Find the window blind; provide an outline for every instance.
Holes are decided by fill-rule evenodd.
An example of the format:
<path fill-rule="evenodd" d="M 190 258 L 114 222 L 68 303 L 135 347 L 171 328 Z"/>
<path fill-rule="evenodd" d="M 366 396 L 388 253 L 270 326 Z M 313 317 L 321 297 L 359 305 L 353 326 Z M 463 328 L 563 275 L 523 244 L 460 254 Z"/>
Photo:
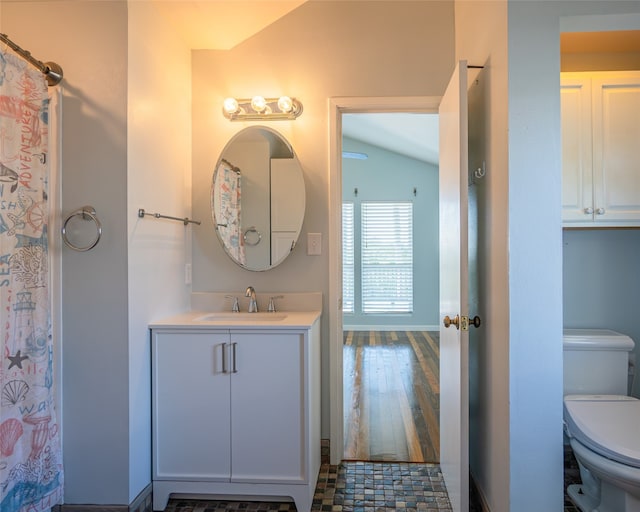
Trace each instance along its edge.
<path fill-rule="evenodd" d="M 362 312 L 367 313 L 411 313 L 413 309 L 413 204 L 409 202 L 361 202 L 362 242 L 361 254 L 362 272 Z"/>
<path fill-rule="evenodd" d="M 355 309 L 354 298 L 355 262 L 355 256 L 354 247 L 355 243 L 354 222 L 354 202 L 344 202 L 342 206 L 342 242 L 343 264 L 343 303 L 342 310 L 346 313 L 353 313 Z"/>

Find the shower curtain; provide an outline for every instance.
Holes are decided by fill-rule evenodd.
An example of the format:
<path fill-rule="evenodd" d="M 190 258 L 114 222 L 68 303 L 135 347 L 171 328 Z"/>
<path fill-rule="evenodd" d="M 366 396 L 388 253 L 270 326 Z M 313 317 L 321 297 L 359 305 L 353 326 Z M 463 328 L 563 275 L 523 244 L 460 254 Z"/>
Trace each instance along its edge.
<path fill-rule="evenodd" d="M 245 247 L 241 229 L 241 174 L 222 161 L 219 166 L 215 175 L 215 182 L 213 186 L 215 214 L 218 232 L 223 240 L 226 251 L 240 264 L 245 264 Z"/>
<path fill-rule="evenodd" d="M 0 52 L 0 326 L 0 347 L 2 351 L 0 371 L 0 511 L 5 512 L 37 512 L 44 511 L 61 502 L 63 478 L 60 433 L 54 404 L 53 349 L 50 311 L 47 226 L 49 213 L 47 199 L 48 167 L 48 95 L 44 76 L 13 54 Z"/>

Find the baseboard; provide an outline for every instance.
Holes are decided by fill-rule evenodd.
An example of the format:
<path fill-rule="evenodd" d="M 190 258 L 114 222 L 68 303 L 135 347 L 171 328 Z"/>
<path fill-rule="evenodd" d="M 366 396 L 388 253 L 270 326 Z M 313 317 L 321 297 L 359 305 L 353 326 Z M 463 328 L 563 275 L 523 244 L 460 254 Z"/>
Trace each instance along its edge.
<path fill-rule="evenodd" d="M 483 492 L 477 485 L 474 478 L 472 473 L 470 472 L 469 476 L 470 490 L 470 502 L 472 502 L 476 505 L 475 509 L 470 507 L 470 510 L 481 512 L 491 512 L 488 504 Z M 477 507 L 480 507 L 479 511 Z"/>
<path fill-rule="evenodd" d="M 152 486 L 150 483 L 134 500 L 130 505 L 102 505 L 80 504 L 68 504 L 58 505 L 52 508 L 52 512 L 153 512 L 152 503 Z"/>
<path fill-rule="evenodd" d="M 147 487 L 139 494 L 129 506 L 129 512 L 153 512 L 152 495 L 152 485 L 150 482 Z"/>
<path fill-rule="evenodd" d="M 96 505 L 84 504 L 80 505 L 74 504 L 75 505 L 64 504 L 53 508 L 51 512 L 129 512 L 129 508 L 128 505 Z"/>

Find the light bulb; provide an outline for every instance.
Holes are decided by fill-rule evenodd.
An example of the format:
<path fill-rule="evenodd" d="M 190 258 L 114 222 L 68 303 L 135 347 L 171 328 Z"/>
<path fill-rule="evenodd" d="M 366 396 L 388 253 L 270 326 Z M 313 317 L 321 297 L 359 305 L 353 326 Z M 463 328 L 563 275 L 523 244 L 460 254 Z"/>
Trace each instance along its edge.
<path fill-rule="evenodd" d="M 278 108 L 279 108 L 281 112 L 288 113 L 292 111 L 293 109 L 293 102 L 291 98 L 287 96 L 283 96 L 279 98 L 278 103 Z"/>
<path fill-rule="evenodd" d="M 237 112 L 239 107 L 238 102 L 235 98 L 230 97 L 225 99 L 223 105 L 224 111 L 229 114 L 232 114 Z"/>
<path fill-rule="evenodd" d="M 263 112 L 266 108 L 267 107 L 267 103 L 264 97 L 260 96 L 254 96 L 251 101 L 251 105 L 254 110 L 255 111 L 259 113 Z"/>

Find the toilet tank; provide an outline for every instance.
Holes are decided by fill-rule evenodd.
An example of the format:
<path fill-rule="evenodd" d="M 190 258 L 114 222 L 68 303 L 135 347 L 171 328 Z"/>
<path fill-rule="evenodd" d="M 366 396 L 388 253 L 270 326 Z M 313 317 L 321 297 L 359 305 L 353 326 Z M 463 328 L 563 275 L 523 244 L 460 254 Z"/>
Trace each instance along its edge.
<path fill-rule="evenodd" d="M 563 375 L 564 395 L 573 394 L 601 394 L 628 395 L 628 375 L 629 353 L 635 347 L 632 339 L 625 335 L 611 330 L 599 329 L 564 329 L 563 334 Z"/>

